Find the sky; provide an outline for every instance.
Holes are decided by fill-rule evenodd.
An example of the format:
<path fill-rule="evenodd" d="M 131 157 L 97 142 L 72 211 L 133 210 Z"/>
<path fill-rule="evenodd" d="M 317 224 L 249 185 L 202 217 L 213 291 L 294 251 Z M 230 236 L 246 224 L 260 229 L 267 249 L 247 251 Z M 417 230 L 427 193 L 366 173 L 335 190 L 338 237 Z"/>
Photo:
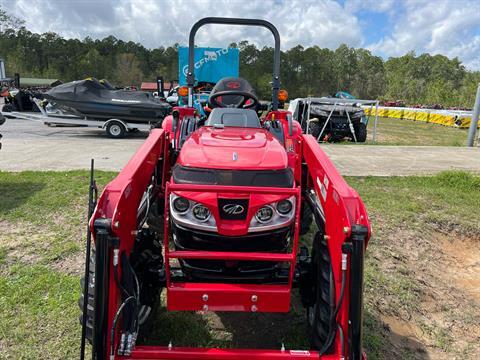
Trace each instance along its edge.
<path fill-rule="evenodd" d="M 68 38 L 101 38 L 112 35 L 123 40 L 138 42 L 149 48 L 178 44 L 187 45 L 189 28 L 197 19 L 209 16 L 260 18 L 270 21 L 277 27 L 281 35 L 282 49 L 288 49 L 299 44 L 305 47 L 316 45 L 333 49 L 344 43 L 352 47 L 363 47 L 386 59 L 390 56 L 400 56 L 412 50 L 418 53 L 442 54 L 451 58 L 458 57 L 469 70 L 480 70 L 480 0 L 321 0 L 317 1 L 275 0 L 133 0 L 0 0 L 0 6 L 10 13 L 24 20 L 27 29 L 39 33 L 52 31 Z M 232 42 L 247 40 L 259 46 L 273 46 L 273 39 L 268 30 L 250 27 L 228 27 L 224 25 L 209 25 L 198 31 L 198 44 L 202 46 L 223 47 Z"/>

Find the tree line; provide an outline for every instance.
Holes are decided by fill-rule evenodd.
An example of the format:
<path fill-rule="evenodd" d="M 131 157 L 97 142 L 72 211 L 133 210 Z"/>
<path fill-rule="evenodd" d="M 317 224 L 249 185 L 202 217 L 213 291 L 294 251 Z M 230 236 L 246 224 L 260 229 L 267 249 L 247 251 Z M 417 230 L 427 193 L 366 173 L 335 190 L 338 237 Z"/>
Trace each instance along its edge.
<path fill-rule="evenodd" d="M 341 45 L 335 50 L 315 46 L 305 47 L 299 45 L 281 53 L 281 86 L 289 91 L 290 98 L 300 97 L 333 95 L 338 91 L 346 91 L 361 99 L 402 100 L 409 104 L 440 104 L 444 106 L 456 106 L 471 107 L 474 101 L 476 87 L 480 80 L 480 72 L 467 70 L 458 58 L 450 59 L 442 55 L 416 54 L 412 51 L 401 57 L 392 57 L 386 60 L 372 54 L 369 50 Z M 149 50 L 139 43 L 118 39 L 112 36 L 101 39 L 66 39 L 53 32 L 40 34 L 34 33 L 25 28 L 21 20 L 11 16 L 0 8 L 0 55 L 5 61 L 7 74 L 19 73 L 24 77 L 58 78 L 65 82 L 91 76 L 107 79 L 118 86 L 139 85 L 141 81 L 154 81 L 158 74 L 168 80 L 178 79 L 178 44 Z M 229 45 L 240 49 L 240 75 L 250 81 L 260 98 L 267 99 L 269 95 L 273 61 L 273 50 L 270 46 L 260 48 L 246 41 Z"/>

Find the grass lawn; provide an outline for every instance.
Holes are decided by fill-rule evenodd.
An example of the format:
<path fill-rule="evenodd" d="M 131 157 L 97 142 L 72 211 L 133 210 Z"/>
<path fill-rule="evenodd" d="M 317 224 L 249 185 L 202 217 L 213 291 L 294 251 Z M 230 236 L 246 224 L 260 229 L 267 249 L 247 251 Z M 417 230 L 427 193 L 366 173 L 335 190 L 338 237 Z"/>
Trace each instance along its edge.
<path fill-rule="evenodd" d="M 440 146 L 465 146 L 468 134 L 468 130 L 443 126 L 438 124 L 428 123 L 417 121 L 400 119 L 386 118 L 378 118 L 377 135 L 377 144 L 384 145 L 414 145 L 423 146 L 427 145 Z M 373 134 L 374 117 L 370 117 L 368 127 L 367 143 L 372 144 Z"/>
<path fill-rule="evenodd" d="M 373 225 L 374 236 L 369 245 L 365 277 L 365 330 L 364 343 L 370 359 L 441 359 L 449 356 L 467 359 L 480 358 L 480 294 L 479 290 L 480 256 L 480 217 L 476 216 L 480 199 L 480 177 L 458 172 L 447 172 L 432 177 L 348 178 L 349 183 L 358 190 L 367 205 Z M 0 345 L 0 359 L 64 359 L 77 357 L 80 333 L 77 300 L 80 288 L 78 279 L 82 273 L 88 175 L 87 171 L 47 172 L 0 173 Z M 295 298 L 292 312 L 288 314 L 227 314 L 167 313 L 161 310 L 157 316 L 158 325 L 151 335 L 150 343 L 167 344 L 171 339 L 174 345 L 280 347 L 283 341 L 287 348 L 301 348 L 307 345 L 303 311 Z M 97 172 L 97 181 L 101 187 L 114 177 L 113 173 Z"/>

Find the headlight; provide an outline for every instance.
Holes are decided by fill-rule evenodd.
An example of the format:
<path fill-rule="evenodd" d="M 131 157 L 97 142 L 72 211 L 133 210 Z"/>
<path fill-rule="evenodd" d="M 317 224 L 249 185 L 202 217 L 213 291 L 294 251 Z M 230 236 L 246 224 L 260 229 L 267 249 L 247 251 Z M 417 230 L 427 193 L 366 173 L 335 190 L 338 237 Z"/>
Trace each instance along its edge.
<path fill-rule="evenodd" d="M 291 201 L 287 200 L 282 200 L 277 203 L 276 208 L 277 212 L 281 215 L 285 215 L 284 216 L 290 213 L 293 207 Z"/>
<path fill-rule="evenodd" d="M 204 206 L 200 204 L 198 204 L 193 207 L 192 212 L 195 218 L 201 222 L 205 222 L 210 218 L 211 214 L 209 210 Z"/>
<path fill-rule="evenodd" d="M 272 219 L 273 215 L 273 211 L 272 207 L 267 205 L 259 209 L 255 215 L 256 218 L 258 222 L 262 223 L 266 223 L 270 221 Z"/>
<path fill-rule="evenodd" d="M 200 230 L 209 231 L 216 231 L 217 229 L 216 222 L 209 209 L 204 205 L 177 195 L 173 192 L 170 196 L 170 205 L 169 205 L 172 221 L 179 225 Z"/>
<path fill-rule="evenodd" d="M 182 197 L 177 197 L 173 202 L 173 206 L 177 212 L 178 211 L 180 213 L 184 213 L 189 209 L 190 205 L 190 201 Z"/>
<path fill-rule="evenodd" d="M 277 202 L 273 202 L 267 205 L 260 207 L 250 221 L 249 232 L 259 232 L 277 229 L 288 226 L 294 221 L 296 204 L 296 200 L 295 196 L 288 197 L 290 198 L 280 200 Z"/>

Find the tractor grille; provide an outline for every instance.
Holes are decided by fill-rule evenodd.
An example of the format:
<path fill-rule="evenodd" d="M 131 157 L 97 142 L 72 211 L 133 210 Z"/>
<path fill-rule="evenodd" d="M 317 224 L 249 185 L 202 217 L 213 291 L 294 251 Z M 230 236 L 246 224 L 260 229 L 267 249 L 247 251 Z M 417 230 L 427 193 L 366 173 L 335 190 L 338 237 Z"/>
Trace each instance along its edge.
<path fill-rule="evenodd" d="M 217 251 L 254 252 L 284 252 L 288 249 L 290 234 L 290 227 L 283 228 L 275 231 L 249 234 L 243 236 L 233 237 L 222 236 L 212 232 L 204 232 L 197 230 L 191 230 L 173 223 L 172 228 L 175 235 L 175 247 L 179 250 Z"/>
<path fill-rule="evenodd" d="M 290 227 L 270 232 L 250 234 L 237 237 L 227 237 L 208 232 L 192 231 L 172 223 L 172 229 L 175 235 L 174 242 L 176 250 L 221 251 L 248 252 L 261 252 L 284 253 L 288 250 L 291 231 Z M 211 260 L 181 259 L 180 263 L 184 274 L 194 281 L 207 281 L 248 282 L 262 281 L 281 282 L 285 281 L 285 274 L 288 274 L 288 268 L 284 264 L 266 261 L 249 261 Z"/>

